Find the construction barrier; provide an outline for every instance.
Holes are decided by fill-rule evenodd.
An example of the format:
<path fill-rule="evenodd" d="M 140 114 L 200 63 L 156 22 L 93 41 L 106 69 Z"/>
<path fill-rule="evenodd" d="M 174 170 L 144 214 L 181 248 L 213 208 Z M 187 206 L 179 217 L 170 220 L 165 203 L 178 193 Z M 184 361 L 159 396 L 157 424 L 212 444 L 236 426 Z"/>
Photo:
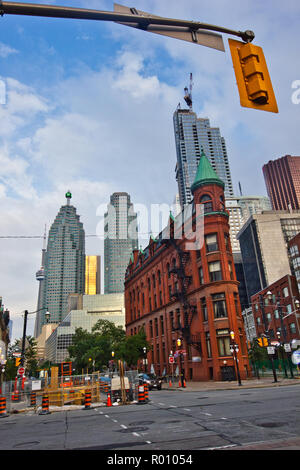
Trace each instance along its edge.
<path fill-rule="evenodd" d="M 20 395 L 18 390 L 16 390 L 12 393 L 11 398 L 11 400 L 15 402 L 18 401 L 16 402 L 20 401 Z"/>
<path fill-rule="evenodd" d="M 49 399 L 48 395 L 43 395 L 42 402 L 42 411 L 41 411 L 38 413 L 44 415 L 46 414 L 50 414 L 49 407 Z"/>
<path fill-rule="evenodd" d="M 145 398 L 145 389 L 144 385 L 138 385 L 138 404 L 144 404 L 146 403 Z"/>
<path fill-rule="evenodd" d="M 36 406 L 36 392 L 31 392 L 30 397 L 30 406 Z"/>
<path fill-rule="evenodd" d="M 6 398 L 4 397 L 0 397 L 0 418 L 6 417 L 8 416 L 6 412 Z"/>
<path fill-rule="evenodd" d="M 144 392 L 145 397 L 145 401 L 148 402 L 149 400 L 149 387 L 147 383 L 144 383 L 144 387 L 145 393 Z"/>
<path fill-rule="evenodd" d="M 91 392 L 90 390 L 86 390 L 85 393 L 85 405 L 84 409 L 86 410 L 91 408 Z"/>

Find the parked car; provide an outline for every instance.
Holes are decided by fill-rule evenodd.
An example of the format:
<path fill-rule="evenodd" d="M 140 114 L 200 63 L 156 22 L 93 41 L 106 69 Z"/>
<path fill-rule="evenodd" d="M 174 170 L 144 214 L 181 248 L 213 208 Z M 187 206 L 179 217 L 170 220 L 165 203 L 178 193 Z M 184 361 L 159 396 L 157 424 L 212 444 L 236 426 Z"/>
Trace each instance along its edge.
<path fill-rule="evenodd" d="M 154 389 L 161 390 L 162 386 L 162 380 L 153 374 L 151 373 L 148 374 L 144 373 L 140 373 L 139 375 L 138 373 L 138 379 L 141 383 L 142 381 L 148 384 L 150 390 Z"/>

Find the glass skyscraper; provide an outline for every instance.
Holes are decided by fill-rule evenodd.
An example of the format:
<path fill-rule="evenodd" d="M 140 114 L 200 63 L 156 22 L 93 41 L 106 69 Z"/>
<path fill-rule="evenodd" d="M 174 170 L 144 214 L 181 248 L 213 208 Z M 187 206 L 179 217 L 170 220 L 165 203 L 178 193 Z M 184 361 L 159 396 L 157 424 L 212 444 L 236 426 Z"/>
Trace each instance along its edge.
<path fill-rule="evenodd" d="M 46 323 L 45 315 L 47 309 L 50 313 L 50 323 L 60 323 L 68 313 L 68 295 L 72 293 L 84 293 L 85 285 L 85 235 L 83 227 L 76 212 L 76 208 L 70 204 L 71 196 L 71 192 L 66 193 L 67 204 L 61 207 L 49 231 L 47 247 L 44 259 L 44 273 L 43 306 L 46 308 L 41 313 L 39 324 L 39 331 L 35 333 L 40 334 L 42 326 Z"/>
<path fill-rule="evenodd" d="M 125 192 L 116 192 L 111 195 L 107 211 L 104 216 L 104 294 L 115 293 L 119 293 L 124 292 L 124 288 L 125 272 L 128 265 L 131 254 L 134 249 L 138 249 L 137 216 L 133 209 L 133 204 L 131 203 L 129 194 Z"/>
<path fill-rule="evenodd" d="M 86 255 L 85 276 L 85 294 L 92 295 L 101 294 L 100 266 L 100 256 L 96 255 Z"/>
<path fill-rule="evenodd" d="M 191 186 L 195 178 L 198 165 L 202 151 L 204 151 L 217 175 L 225 183 L 225 197 L 233 196 L 233 190 L 230 170 L 225 141 L 221 135 L 219 128 L 210 127 L 210 122 L 208 118 L 198 118 L 195 112 L 191 110 L 178 108 L 173 115 L 176 151 L 177 155 L 176 175 L 176 179 L 178 183 L 180 203 L 181 207 L 191 202 L 192 198 L 191 190 Z"/>

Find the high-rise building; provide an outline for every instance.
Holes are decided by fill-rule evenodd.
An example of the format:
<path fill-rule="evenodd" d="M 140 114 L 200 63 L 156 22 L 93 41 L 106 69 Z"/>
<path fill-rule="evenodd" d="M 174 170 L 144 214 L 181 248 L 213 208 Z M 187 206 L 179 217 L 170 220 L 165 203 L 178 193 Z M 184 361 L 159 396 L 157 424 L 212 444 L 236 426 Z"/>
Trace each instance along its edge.
<path fill-rule="evenodd" d="M 101 294 L 101 285 L 100 256 L 96 255 L 87 255 L 85 263 L 85 294 L 90 295 Z"/>
<path fill-rule="evenodd" d="M 44 272 L 45 254 L 46 250 L 46 229 L 45 229 L 43 246 L 42 253 L 41 261 L 41 265 L 40 269 L 36 272 L 36 279 L 39 283 L 38 295 L 37 308 L 37 312 L 35 322 L 34 332 L 34 336 L 37 338 L 39 335 L 40 330 L 41 332 L 41 326 L 40 324 L 42 316 L 42 311 L 44 299 L 44 281 L 45 277 Z"/>
<path fill-rule="evenodd" d="M 300 156 L 295 156 L 287 155 L 263 165 L 263 172 L 267 190 L 272 206 L 273 210 L 283 210 L 300 209 Z"/>
<path fill-rule="evenodd" d="M 44 274 L 43 305 L 45 310 L 41 312 L 37 337 L 41 333 L 42 325 L 46 324 L 45 313 L 48 309 L 50 313 L 50 323 L 60 323 L 64 318 L 68 312 L 68 295 L 71 293 L 84 293 L 85 283 L 85 235 L 83 227 L 76 212 L 76 208 L 70 204 L 71 196 L 71 192 L 66 193 L 67 204 L 62 206 L 49 230 L 47 248 L 45 253 L 44 266 Z"/>
<path fill-rule="evenodd" d="M 241 229 L 237 236 L 240 243 L 248 301 L 250 305 L 251 296 L 262 290 L 287 274 L 291 274 L 291 264 L 288 249 L 288 243 L 296 234 L 300 232 L 300 210 L 292 213 L 288 211 L 265 211 L 260 214 L 255 214 L 251 216 Z"/>
<path fill-rule="evenodd" d="M 267 210 L 271 210 L 271 205 L 268 197 L 264 196 L 239 196 L 235 197 L 230 197 L 225 199 L 226 209 L 228 210 L 229 214 L 230 235 L 231 239 L 232 251 L 235 253 L 240 252 L 240 245 L 237 239 L 237 235 L 250 216 L 254 214 L 259 214 Z"/>
<path fill-rule="evenodd" d="M 125 273 L 132 251 L 138 247 L 137 218 L 137 214 L 134 212 L 133 205 L 130 200 L 130 195 L 125 192 L 116 192 L 111 195 L 107 211 L 104 216 L 104 294 L 115 293 L 119 293 L 124 292 L 124 287 Z"/>
<path fill-rule="evenodd" d="M 191 186 L 195 178 L 202 150 L 204 152 L 218 176 L 225 184 L 225 197 L 233 196 L 233 189 L 230 170 L 225 141 L 221 135 L 219 128 L 209 126 L 210 122 L 208 118 L 198 118 L 195 112 L 190 109 L 185 109 L 177 108 L 173 116 L 177 162 L 175 170 L 176 175 L 176 179 L 178 183 L 180 203 L 182 207 L 186 204 L 190 203 L 192 199 Z"/>

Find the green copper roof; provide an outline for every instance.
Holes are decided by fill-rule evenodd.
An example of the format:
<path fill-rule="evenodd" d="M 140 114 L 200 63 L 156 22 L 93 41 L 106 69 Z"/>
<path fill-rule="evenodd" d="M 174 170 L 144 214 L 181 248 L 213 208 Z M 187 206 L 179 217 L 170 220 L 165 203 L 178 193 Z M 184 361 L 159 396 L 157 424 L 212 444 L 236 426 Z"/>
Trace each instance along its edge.
<path fill-rule="evenodd" d="M 66 198 L 72 198 L 72 195 L 70 191 L 68 191 L 65 195 Z"/>
<path fill-rule="evenodd" d="M 218 176 L 212 167 L 210 162 L 202 149 L 202 151 L 196 175 L 194 182 L 191 187 L 191 191 L 193 192 L 199 187 L 203 185 L 212 184 L 218 184 L 224 188 L 224 183 Z"/>

